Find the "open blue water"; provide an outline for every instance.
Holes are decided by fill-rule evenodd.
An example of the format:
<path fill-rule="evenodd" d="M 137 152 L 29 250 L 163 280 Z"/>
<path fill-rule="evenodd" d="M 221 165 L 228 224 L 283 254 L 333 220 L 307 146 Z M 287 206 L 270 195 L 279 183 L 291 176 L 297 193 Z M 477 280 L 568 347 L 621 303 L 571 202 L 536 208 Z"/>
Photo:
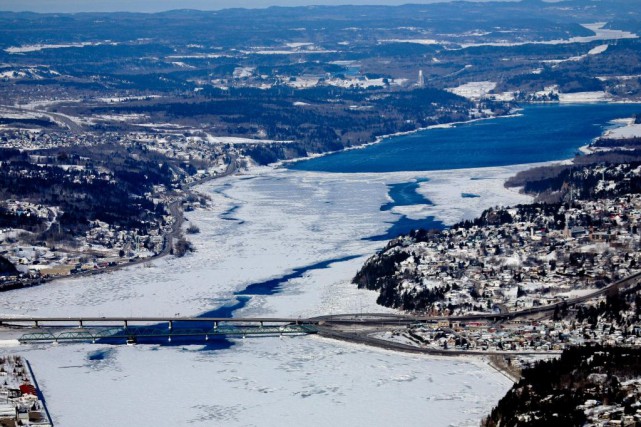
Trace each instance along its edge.
<path fill-rule="evenodd" d="M 346 151 L 290 164 L 289 169 L 323 172 L 356 173 L 360 172 L 371 173 L 442 170 L 523 164 L 572 158 L 581 146 L 586 145 L 601 134 L 612 119 L 630 117 L 641 112 L 641 104 L 581 104 L 575 105 L 544 104 L 527 106 L 515 117 L 499 118 L 456 125 L 450 128 L 431 129 L 408 135 L 388 138 L 378 144 L 361 149 Z M 422 204 L 433 204 L 416 191 L 420 183 L 428 180 L 420 179 L 412 182 L 388 185 L 388 194 L 391 201 L 381 206 L 381 210 L 391 210 L 395 207 Z M 367 240 L 382 241 L 391 239 L 415 229 L 443 229 L 443 224 L 432 217 L 412 220 L 400 214 L 383 235 L 370 236 Z M 462 198 L 475 198 L 480 196 L 475 194 L 461 193 Z"/>
<path fill-rule="evenodd" d="M 380 207 L 381 211 L 387 211 L 396 206 L 410 206 L 418 204 L 427 204 L 431 206 L 432 202 L 419 193 L 417 191 L 421 183 L 429 181 L 427 178 L 422 178 L 415 181 L 404 183 L 392 184 L 388 186 L 389 190 L 388 194 L 392 201 Z"/>
<path fill-rule="evenodd" d="M 380 143 L 360 149 L 346 151 L 290 164 L 289 169 L 312 171 L 349 173 L 368 172 L 424 171 L 511 165 L 572 158 L 579 148 L 600 135 L 604 127 L 613 119 L 629 117 L 641 111 L 641 104 L 594 104 L 564 105 L 527 105 L 517 117 L 491 119 L 457 125 L 452 128 L 427 130 L 409 135 L 388 138 Z"/>
<path fill-rule="evenodd" d="M 308 266 L 293 269 L 293 272 L 280 277 L 249 285 L 244 290 L 234 293 L 239 298 L 260 295 L 272 295 L 276 294 L 281 290 L 280 286 L 290 280 L 303 277 L 308 272 L 316 270 L 329 268 L 331 264 L 343 262 L 357 258 L 359 256 L 355 255 L 322 261 Z M 217 310 L 206 313 L 199 317 L 226 317 L 228 314 L 222 314 Z"/>

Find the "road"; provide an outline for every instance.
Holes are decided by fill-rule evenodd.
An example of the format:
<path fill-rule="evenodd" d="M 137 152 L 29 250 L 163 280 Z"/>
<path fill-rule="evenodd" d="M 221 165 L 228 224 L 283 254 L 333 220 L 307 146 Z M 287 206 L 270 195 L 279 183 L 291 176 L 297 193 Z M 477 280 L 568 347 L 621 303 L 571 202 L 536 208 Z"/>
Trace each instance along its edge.
<path fill-rule="evenodd" d="M 13 316 L 11 317 L 0 317 L 0 325 L 26 327 L 50 327 L 85 326 L 118 326 L 128 323 L 151 324 L 165 322 L 180 323 L 220 323 L 224 322 L 233 323 L 262 323 L 311 324 L 318 323 L 311 319 L 289 318 L 257 317 L 230 318 L 216 317 L 165 317 L 159 316 L 143 317 L 127 316 L 93 317 L 89 316 L 75 317 L 46 317 L 24 316 Z"/>
<path fill-rule="evenodd" d="M 20 113 L 24 114 L 45 116 L 49 118 L 56 123 L 66 128 L 70 131 L 75 133 L 79 133 L 84 132 L 84 128 L 70 117 L 63 114 L 50 112 L 49 111 L 41 110 L 26 109 L 18 107 L 5 105 L 0 105 L 1 108 L 9 110 L 18 114 Z"/>
<path fill-rule="evenodd" d="M 358 314 L 343 314 L 320 316 L 310 319 L 333 324 L 343 324 L 347 325 L 358 324 L 399 325 L 444 320 L 465 321 L 486 320 L 490 321 L 507 320 L 530 316 L 538 314 L 553 312 L 561 303 L 547 305 L 511 312 L 503 306 L 499 313 L 484 313 L 456 316 L 429 316 L 385 314 L 370 313 Z M 606 294 L 611 291 L 615 290 L 626 292 L 635 290 L 641 279 L 641 271 L 601 288 L 580 297 L 566 299 L 564 302 L 569 306 L 575 305 Z"/>
<path fill-rule="evenodd" d="M 170 254 L 171 250 L 173 247 L 173 240 L 180 237 L 182 233 L 181 227 L 184 222 L 184 217 L 182 207 L 183 197 L 177 199 L 168 205 L 169 210 L 171 215 L 174 219 L 171 230 L 165 235 L 165 240 L 163 250 L 159 254 L 154 257 L 141 260 L 135 263 L 141 263 L 160 258 Z M 237 156 L 231 156 L 229 164 L 224 172 L 186 185 L 187 193 L 196 186 L 213 180 L 230 176 L 237 171 Z"/>
<path fill-rule="evenodd" d="M 374 337 L 373 334 L 411 325 L 420 322 L 435 322 L 439 320 L 454 320 L 465 321 L 478 320 L 495 321 L 499 319 L 505 320 L 551 312 L 558 308 L 558 303 L 509 313 L 492 313 L 445 317 L 435 317 L 372 313 L 327 315 L 310 318 L 272 318 L 268 317 L 246 318 L 153 317 L 53 317 L 49 318 L 25 316 L 0 318 L 0 325 L 4 326 L 5 332 L 21 329 L 62 328 L 71 326 L 80 327 L 115 325 L 126 326 L 131 323 L 168 323 L 170 330 L 175 323 L 209 322 L 215 325 L 225 322 L 245 323 L 276 324 L 314 325 L 317 334 L 323 337 L 390 350 L 419 354 L 427 354 L 443 356 L 484 356 L 511 357 L 519 355 L 558 355 L 561 351 L 538 351 L 534 350 L 516 351 L 491 351 L 426 348 Z M 592 298 L 601 296 L 613 290 L 629 292 L 638 290 L 641 271 L 586 295 L 566 300 L 568 306 L 585 302 Z M 497 368 L 515 379 L 514 375 L 506 370 Z"/>
<path fill-rule="evenodd" d="M 412 353 L 429 354 L 443 356 L 456 356 L 469 355 L 482 356 L 501 355 L 505 356 L 524 355 L 541 355 L 560 354 L 560 351 L 487 351 L 465 350 L 449 350 L 419 347 L 373 337 L 370 334 L 377 331 L 351 331 L 343 329 L 338 329 L 334 327 L 318 326 L 318 335 L 343 341 L 367 345 L 384 349 Z"/>
<path fill-rule="evenodd" d="M 90 317 L 44 317 L 22 316 L 0 318 L 0 324 L 12 322 L 70 322 L 75 323 L 82 322 L 121 323 L 125 321 L 138 322 L 157 322 L 161 321 L 188 322 L 212 321 L 222 322 L 226 321 L 235 322 L 283 322 L 316 324 L 323 328 L 328 334 L 341 332 L 348 328 L 354 329 L 359 328 L 370 329 L 376 327 L 384 329 L 423 322 L 436 322 L 442 320 L 469 321 L 482 320 L 491 321 L 512 319 L 550 312 L 555 310 L 560 304 L 552 304 L 513 312 L 489 313 L 472 314 L 460 316 L 422 316 L 382 313 L 352 313 L 318 316 L 311 318 L 272 318 L 268 317 L 254 318 L 213 318 L 191 317 Z M 641 271 L 583 296 L 564 300 L 568 307 L 605 294 L 615 289 L 619 291 L 628 292 L 637 290 L 641 277 Z"/>

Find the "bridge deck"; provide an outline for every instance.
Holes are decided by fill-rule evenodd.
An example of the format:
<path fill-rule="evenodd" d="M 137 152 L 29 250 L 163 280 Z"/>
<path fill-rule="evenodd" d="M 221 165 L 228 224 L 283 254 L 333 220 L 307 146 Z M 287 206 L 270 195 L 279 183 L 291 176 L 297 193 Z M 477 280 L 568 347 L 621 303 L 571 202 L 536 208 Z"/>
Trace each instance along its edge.
<path fill-rule="evenodd" d="M 60 329 L 53 328 L 39 329 L 23 335 L 18 339 L 21 343 L 38 342 L 106 342 L 114 340 L 131 340 L 135 341 L 141 338 L 157 338 L 188 337 L 202 337 L 206 339 L 210 336 L 233 336 L 272 335 L 296 335 L 317 333 L 316 326 L 309 325 L 257 326 L 222 326 L 214 328 L 183 328 L 167 329 L 155 327 L 116 327 Z"/>
<path fill-rule="evenodd" d="M 93 317 L 89 316 L 85 317 L 36 317 L 26 316 L 24 317 L 0 317 L 0 324 L 41 323 L 61 323 L 65 322 L 74 323 L 84 322 L 89 323 L 111 323 L 136 322 L 142 323 L 165 322 L 211 322 L 248 323 L 306 323 L 314 323 L 313 319 L 289 318 L 270 318 L 266 317 L 246 318 L 236 318 L 196 317 L 156 317 L 152 316 L 148 317 Z"/>

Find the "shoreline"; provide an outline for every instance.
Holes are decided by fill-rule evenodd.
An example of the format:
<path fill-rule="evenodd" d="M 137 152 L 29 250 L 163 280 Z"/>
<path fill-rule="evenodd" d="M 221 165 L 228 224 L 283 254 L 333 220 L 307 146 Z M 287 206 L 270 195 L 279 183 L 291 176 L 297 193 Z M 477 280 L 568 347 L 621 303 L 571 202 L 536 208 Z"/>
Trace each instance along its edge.
<path fill-rule="evenodd" d="M 435 129 L 448 129 L 459 125 L 463 125 L 483 121 L 498 119 L 519 117 L 522 114 L 516 112 L 522 111 L 522 108 L 515 108 L 513 114 L 499 115 L 491 117 L 487 117 L 439 124 L 429 126 L 415 129 L 415 130 L 399 132 L 377 136 L 374 141 L 369 142 L 359 145 L 346 147 L 340 150 L 330 151 L 322 153 L 314 153 L 307 156 L 284 160 L 280 160 L 270 165 L 275 168 L 280 168 L 284 167 L 288 164 L 319 158 L 348 151 L 364 149 L 380 143 L 392 138 L 411 135 L 422 132 Z M 309 172 L 321 172 L 319 171 L 306 171 Z M 411 172 L 409 171 L 397 171 L 400 172 Z"/>
<path fill-rule="evenodd" d="M 318 334 L 308 337 L 311 339 L 318 340 L 330 343 L 337 343 L 344 346 L 351 347 L 356 349 L 366 347 L 372 351 L 389 352 L 395 354 L 402 354 L 411 357 L 417 357 L 429 360 L 441 361 L 444 360 L 460 360 L 466 363 L 477 365 L 480 367 L 489 368 L 495 371 L 512 383 L 516 383 L 520 380 L 506 367 L 494 362 L 491 358 L 503 356 L 489 354 L 481 355 L 477 354 L 455 353 L 449 354 L 436 352 L 423 349 L 410 347 L 404 348 L 398 347 L 394 349 L 394 346 L 382 341 L 377 345 L 372 345 L 349 338 L 346 333 L 344 337 L 328 336 Z M 507 356 L 517 356 L 518 354 L 511 355 L 507 353 Z"/>
<path fill-rule="evenodd" d="M 184 212 L 181 207 L 182 202 L 193 188 L 198 193 L 197 186 L 203 185 L 220 178 L 225 178 L 231 176 L 237 172 L 237 157 L 232 157 L 229 164 L 224 172 L 218 175 L 208 177 L 200 181 L 190 183 L 185 185 L 187 191 L 183 197 L 178 198 L 167 205 L 171 215 L 175 220 L 172 225 L 171 230 L 163 235 L 164 242 L 163 249 L 160 253 L 144 258 L 135 259 L 127 263 L 122 263 L 96 270 L 90 270 L 64 276 L 57 276 L 34 279 L 28 282 L 22 283 L 13 283 L 6 286 L 0 286 L 0 293 L 9 292 L 13 290 L 17 290 L 31 288 L 65 279 L 75 279 L 115 272 L 130 267 L 156 261 L 169 255 L 173 247 L 173 240 L 182 234 L 182 226 L 185 222 L 184 216 Z"/>
<path fill-rule="evenodd" d="M 411 135 L 435 129 L 446 129 L 478 122 L 499 119 L 506 119 L 522 117 L 524 108 L 520 106 L 515 108 L 508 114 L 473 119 L 432 125 L 413 130 L 377 136 L 375 140 L 370 142 L 355 146 L 346 147 L 340 150 L 329 151 L 322 153 L 315 153 L 302 157 L 297 157 L 292 159 L 280 160 L 269 165 L 265 165 L 276 169 L 281 168 L 286 168 L 288 164 L 291 164 L 323 157 L 349 151 L 364 149 L 380 143 L 392 138 Z M 560 107 L 566 106 L 589 105 L 601 104 L 608 105 L 641 104 L 641 100 L 599 100 L 591 101 L 579 100 L 568 102 L 553 101 L 531 102 L 520 104 L 526 106 L 556 105 Z M 558 160 L 552 160 L 549 162 L 561 162 L 570 160 L 572 159 L 562 159 Z M 579 152 L 590 144 L 577 148 Z M 527 165 L 528 163 L 503 166 L 512 166 Z M 397 171 L 400 172 L 419 172 L 417 171 Z M 306 171 L 309 172 L 323 172 L 321 171 Z M 604 131 L 601 136 L 605 135 Z M 464 169 L 472 169 L 470 168 L 461 168 Z"/>

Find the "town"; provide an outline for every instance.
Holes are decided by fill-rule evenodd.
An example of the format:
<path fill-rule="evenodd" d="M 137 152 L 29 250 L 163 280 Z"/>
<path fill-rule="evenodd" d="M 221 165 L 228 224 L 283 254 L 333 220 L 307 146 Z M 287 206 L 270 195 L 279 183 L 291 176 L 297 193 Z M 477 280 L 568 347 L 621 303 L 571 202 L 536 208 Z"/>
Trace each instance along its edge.
<path fill-rule="evenodd" d="M 487 224 L 477 225 L 465 223 L 437 233 L 415 232 L 390 242 L 383 256 L 372 258 L 371 262 L 380 265 L 388 259 L 397 262 L 397 268 L 393 269 L 393 280 L 378 279 L 382 286 L 379 302 L 385 305 L 417 311 L 432 315 L 461 315 L 470 313 L 505 312 L 544 305 L 561 304 L 565 299 L 583 294 L 640 271 L 639 258 L 640 236 L 638 224 L 641 219 L 641 195 L 632 194 L 623 197 L 549 205 L 525 205 L 512 208 L 501 208 L 486 210 L 481 219 Z M 355 280 L 363 287 L 377 287 L 366 268 Z"/>
<path fill-rule="evenodd" d="M 29 426 L 38 427 L 48 427 L 52 426 L 47 410 L 41 398 L 32 372 L 27 360 L 18 355 L 2 355 L 0 359 L 0 424 L 4 427 Z"/>
<path fill-rule="evenodd" d="M 147 261 L 162 254 L 174 253 L 176 243 L 187 241 L 180 235 L 183 212 L 208 205 L 206 197 L 192 192 L 193 185 L 230 172 L 245 161 L 233 146 L 207 142 L 204 138 L 186 136 L 170 132 L 156 133 L 100 134 L 91 133 L 39 132 L 12 129 L 3 131 L 6 148 L 3 152 L 3 180 L 17 182 L 24 190 L 21 195 L 14 192 L 15 186 L 7 185 L 6 198 L 0 205 L 2 256 L 8 263 L 0 276 L 0 290 L 40 283 L 53 278 L 82 273 L 93 273 L 131 263 Z M 114 200 L 130 201 L 132 211 L 113 205 L 105 207 L 106 212 L 98 213 L 92 217 L 75 214 L 77 208 L 73 201 L 79 189 L 94 197 L 106 198 L 105 188 L 115 188 Z M 135 156 L 142 165 L 147 158 L 165 162 L 160 171 L 161 179 L 147 183 L 132 182 L 140 170 L 138 165 L 130 166 L 128 171 L 115 166 L 114 153 Z M 44 181 L 60 187 L 62 182 L 68 183 L 69 196 L 63 191 L 56 197 L 47 195 L 55 190 L 43 190 L 48 184 L 38 185 Z M 123 180 L 135 187 L 133 197 L 118 193 L 118 187 L 127 185 Z M 97 203 L 85 205 L 85 211 L 99 210 Z M 186 232 L 198 232 L 193 227 Z M 66 202 L 67 209 L 60 208 Z M 85 195 L 82 200 L 91 199 Z"/>

